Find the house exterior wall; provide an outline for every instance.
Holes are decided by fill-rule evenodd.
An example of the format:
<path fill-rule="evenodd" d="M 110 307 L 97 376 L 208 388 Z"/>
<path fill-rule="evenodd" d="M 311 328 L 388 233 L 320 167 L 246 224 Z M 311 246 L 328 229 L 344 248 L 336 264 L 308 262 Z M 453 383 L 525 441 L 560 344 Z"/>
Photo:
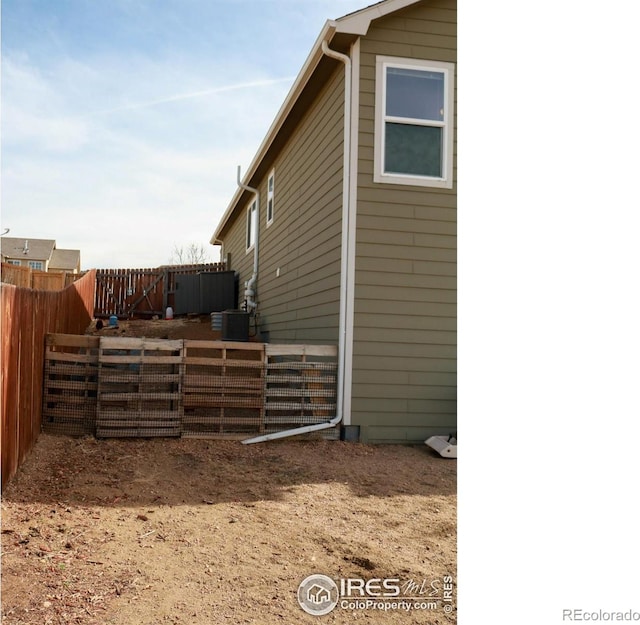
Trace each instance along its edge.
<path fill-rule="evenodd" d="M 340 64 L 323 89 L 269 169 L 275 171 L 274 221 L 267 227 L 267 174 L 257 186 L 260 193 L 259 259 L 257 299 L 262 340 L 284 343 L 293 342 L 337 344 L 339 311 L 343 143 L 344 69 Z M 230 267 L 240 274 L 240 305 L 244 297 L 244 283 L 252 276 L 254 251 L 246 252 L 246 211 L 249 201 L 224 238 L 224 254 L 230 254 Z"/>
<path fill-rule="evenodd" d="M 39 270 L 47 271 L 49 264 L 49 259 L 45 258 L 33 257 L 29 257 L 28 259 L 10 256 L 6 256 L 3 261 L 17 266 L 30 267 L 30 263 L 41 263 L 43 267 Z"/>
<path fill-rule="evenodd" d="M 47 273 L 61 273 L 78 274 L 79 272 L 79 267 L 77 266 L 72 269 L 58 268 L 56 268 L 49 266 L 47 271 L 49 272 Z"/>
<path fill-rule="evenodd" d="M 456 165 L 454 147 L 454 183 L 452 189 L 373 183 L 374 157 L 376 55 L 381 55 L 451 62 L 456 62 L 456 3 L 449 0 L 422 3 L 376 21 L 361 42 L 360 67 L 360 97 L 353 363 L 351 423 L 360 426 L 361 441 L 370 442 L 422 442 L 430 435 L 448 432 L 456 428 Z"/>
<path fill-rule="evenodd" d="M 448 433 L 456 428 L 456 286 L 456 162 L 454 149 L 453 188 L 374 183 L 376 57 L 381 56 L 456 63 L 456 0 L 438 0 L 422 2 L 373 21 L 367 34 L 359 39 L 357 65 L 358 134 L 357 147 L 356 234 L 352 368 L 346 373 L 351 395 L 350 424 L 360 426 L 361 441 L 419 443 L 434 434 Z M 344 111 L 344 67 L 337 62 L 335 69 L 274 160 L 261 166 L 264 175 L 257 185 L 260 195 L 259 277 L 256 296 L 262 341 L 333 344 L 338 342 L 340 276 Z M 223 252 L 230 257 L 230 268 L 240 273 L 240 301 L 253 267 L 253 251 L 246 252 L 246 210 L 252 198 L 246 193 L 244 205 L 225 230 Z M 272 169 L 275 173 L 275 217 L 271 226 L 266 224 L 267 178 Z"/>

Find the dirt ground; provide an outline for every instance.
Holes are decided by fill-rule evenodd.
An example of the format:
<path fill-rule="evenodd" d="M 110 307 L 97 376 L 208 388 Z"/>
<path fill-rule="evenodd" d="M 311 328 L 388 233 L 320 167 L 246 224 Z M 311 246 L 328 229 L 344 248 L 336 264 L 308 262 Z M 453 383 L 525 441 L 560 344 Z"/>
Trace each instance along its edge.
<path fill-rule="evenodd" d="M 2 625 L 159 625 L 165 623 L 188 625 L 303 623 L 412 623 L 445 624 L 456 622 L 456 460 L 443 459 L 425 446 L 374 446 L 336 441 L 285 440 L 246 446 L 237 441 L 180 439 L 76 439 L 42 434 L 30 456 L 2 495 Z M 212 331 L 209 317 L 146 321 L 120 321 L 118 328 L 87 328 L 89 334 L 159 338 L 219 339 L 221 333 Z M 324 574 L 336 581 L 354 579 L 333 611 L 321 617 L 305 613 L 298 602 L 298 586 L 311 574 Z M 393 579 L 406 603 L 393 596 L 370 606 L 383 580 Z M 369 582 L 368 592 L 357 584 Z"/>
<path fill-rule="evenodd" d="M 375 446 L 334 441 L 281 441 L 247 446 L 235 441 L 163 439 L 134 440 L 54 437 L 43 433 L 25 464 L 4 492 L 2 506 L 2 622 L 8 625 L 73 623 L 126 625 L 249 623 L 269 625 L 276 623 L 454 623 L 455 619 L 456 539 L 456 461 L 440 458 L 427 447 Z M 436 602 L 430 609 L 358 609 L 351 603 L 340 605 L 324 617 L 306 614 L 297 603 L 297 589 L 303 578 L 319 572 L 335 579 L 394 578 L 413 602 Z M 443 602 L 444 579 L 453 576 L 454 602 Z"/>
<path fill-rule="evenodd" d="M 177 317 L 171 320 L 160 319 L 154 320 L 120 320 L 117 327 L 110 327 L 107 320 L 103 320 L 104 326 L 101 330 L 97 330 L 95 320 L 90 324 L 85 333 L 97 336 L 124 336 L 171 339 L 220 340 L 221 332 L 212 330 L 210 316 Z"/>

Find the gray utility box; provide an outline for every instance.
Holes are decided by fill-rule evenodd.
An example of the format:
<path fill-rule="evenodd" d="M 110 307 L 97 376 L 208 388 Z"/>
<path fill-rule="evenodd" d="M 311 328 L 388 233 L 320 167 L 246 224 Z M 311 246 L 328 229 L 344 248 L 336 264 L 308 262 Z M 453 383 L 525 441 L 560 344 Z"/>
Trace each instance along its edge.
<path fill-rule="evenodd" d="M 178 274 L 175 278 L 175 299 L 174 314 L 203 314 L 237 308 L 238 280 L 236 272 L 232 271 L 223 271 L 221 272 L 203 272 L 196 274 Z"/>

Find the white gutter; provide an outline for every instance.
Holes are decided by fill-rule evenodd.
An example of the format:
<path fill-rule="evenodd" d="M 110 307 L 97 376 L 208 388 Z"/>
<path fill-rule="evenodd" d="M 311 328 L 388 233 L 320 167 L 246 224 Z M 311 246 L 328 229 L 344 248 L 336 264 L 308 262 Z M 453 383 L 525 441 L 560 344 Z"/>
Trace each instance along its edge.
<path fill-rule="evenodd" d="M 313 432 L 334 427 L 342 421 L 343 417 L 345 386 L 345 368 L 347 317 L 347 279 L 349 275 L 350 210 L 351 168 L 352 86 L 352 77 L 351 58 L 347 55 L 335 51 L 329 48 L 326 39 L 322 39 L 322 52 L 328 56 L 344 63 L 345 67 L 344 137 L 342 219 L 341 258 L 339 329 L 338 365 L 337 376 L 337 395 L 336 416 L 324 423 L 309 425 L 242 440 L 242 444 L 250 444 Z"/>
<path fill-rule="evenodd" d="M 256 222 L 254 248 L 254 254 L 253 273 L 249 281 L 245 283 L 245 300 L 248 313 L 255 309 L 257 305 L 255 301 L 255 290 L 258 274 L 259 229 L 260 218 L 259 193 L 258 189 L 248 186 L 241 181 L 241 167 L 237 166 L 237 183 L 240 188 L 254 194 L 256 206 Z"/>

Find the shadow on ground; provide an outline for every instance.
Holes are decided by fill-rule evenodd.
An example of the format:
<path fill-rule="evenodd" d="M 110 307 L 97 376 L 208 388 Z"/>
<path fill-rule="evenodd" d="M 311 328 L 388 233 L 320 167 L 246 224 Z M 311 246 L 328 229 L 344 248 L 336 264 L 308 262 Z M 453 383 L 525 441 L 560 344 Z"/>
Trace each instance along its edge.
<path fill-rule="evenodd" d="M 189 505 L 280 500 L 292 489 L 309 484 L 346 484 L 355 497 L 388 497 L 414 495 L 431 496 L 456 494 L 456 461 L 442 458 L 425 446 L 369 445 L 332 441 L 278 441 L 246 446 L 236 441 L 168 439 L 116 439 L 98 440 L 89 437 L 80 439 L 42 434 L 28 459 L 3 494 L 4 500 L 18 503 L 38 502 L 62 505 L 102 506 Z"/>

